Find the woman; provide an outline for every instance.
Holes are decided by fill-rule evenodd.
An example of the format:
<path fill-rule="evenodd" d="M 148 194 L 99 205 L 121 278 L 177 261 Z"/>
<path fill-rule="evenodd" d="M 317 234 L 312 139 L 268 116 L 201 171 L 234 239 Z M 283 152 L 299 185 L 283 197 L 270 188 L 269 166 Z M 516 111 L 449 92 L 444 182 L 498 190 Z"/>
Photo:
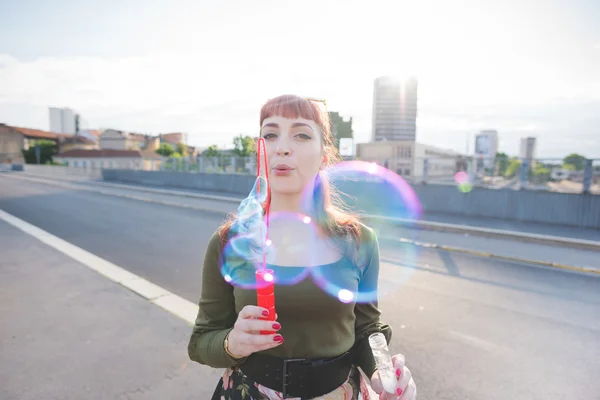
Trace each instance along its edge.
<path fill-rule="evenodd" d="M 372 388 L 383 399 L 416 399 L 416 388 L 401 354 L 393 357 L 397 380 L 395 395 L 384 392 L 368 341 L 369 334 L 381 331 L 389 341 L 392 329 L 381 322 L 376 300 L 369 302 L 344 301 L 329 295 L 309 276 L 292 285 L 275 285 L 276 321 L 264 320 L 269 311 L 257 306 L 256 291 L 231 284 L 225 280 L 220 267 L 227 259 L 226 249 L 228 241 L 235 236 L 235 218 L 222 225 L 209 242 L 204 261 L 199 311 L 188 348 L 190 358 L 202 364 L 226 369 L 213 398 L 218 399 L 356 399 L 367 396 L 366 383 L 357 367 L 370 379 Z M 317 230 L 290 228 L 289 221 L 272 219 L 269 228 L 269 237 L 278 252 L 269 255 L 267 262 L 270 269 L 283 274 L 302 268 L 335 275 L 356 293 L 376 290 L 379 268 L 379 247 L 374 231 L 359 222 L 356 217 L 333 205 L 334 194 L 320 171 L 337 160 L 327 112 L 315 101 L 292 95 L 285 95 L 270 100 L 263 106 L 260 116 L 261 136 L 265 142 L 270 179 L 270 213 L 294 213 L 310 216 Z M 272 334 L 259 334 L 268 329 Z"/>

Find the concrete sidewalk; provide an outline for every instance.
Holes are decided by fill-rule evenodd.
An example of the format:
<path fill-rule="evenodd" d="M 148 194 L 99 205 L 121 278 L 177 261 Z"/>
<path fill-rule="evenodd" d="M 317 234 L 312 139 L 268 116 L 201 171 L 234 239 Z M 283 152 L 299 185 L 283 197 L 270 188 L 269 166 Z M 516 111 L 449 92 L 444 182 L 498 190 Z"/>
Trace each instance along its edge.
<path fill-rule="evenodd" d="M 192 329 L 186 322 L 173 315 L 5 222 L 0 221 L 0 377 L 0 398 L 4 400 L 81 399 L 209 399 L 218 381 L 221 371 L 201 366 L 189 360 L 187 353 L 187 342 Z"/>

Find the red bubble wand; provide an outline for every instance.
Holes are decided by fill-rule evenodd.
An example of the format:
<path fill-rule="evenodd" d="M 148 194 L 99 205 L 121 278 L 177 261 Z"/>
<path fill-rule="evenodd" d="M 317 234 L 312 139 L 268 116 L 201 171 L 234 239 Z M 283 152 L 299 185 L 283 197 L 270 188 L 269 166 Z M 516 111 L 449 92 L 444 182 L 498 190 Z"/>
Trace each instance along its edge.
<path fill-rule="evenodd" d="M 258 306 L 268 309 L 269 313 L 267 317 L 260 319 L 274 321 L 276 316 L 275 307 L 274 284 L 274 271 L 266 268 L 266 247 L 270 241 L 268 236 L 269 228 L 270 200 L 271 200 L 270 187 L 267 157 L 264 138 L 259 138 L 257 146 L 257 182 L 256 189 L 259 202 L 261 198 L 261 189 L 265 190 L 266 194 L 265 209 L 265 218 L 266 234 L 261 236 L 265 237 L 266 242 L 263 246 L 263 259 L 262 268 L 256 271 L 257 293 L 257 302 Z M 265 174 L 265 188 L 261 188 L 261 164 L 264 168 Z M 276 333 L 273 331 L 260 331 L 261 334 L 271 334 Z"/>

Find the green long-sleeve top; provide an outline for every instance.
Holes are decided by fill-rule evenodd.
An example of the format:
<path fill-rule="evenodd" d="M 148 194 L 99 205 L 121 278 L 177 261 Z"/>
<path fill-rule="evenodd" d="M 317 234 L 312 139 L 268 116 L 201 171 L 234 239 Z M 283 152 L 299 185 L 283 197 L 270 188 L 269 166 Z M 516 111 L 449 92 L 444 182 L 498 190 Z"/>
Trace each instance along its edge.
<path fill-rule="evenodd" d="M 375 231 L 361 224 L 361 241 L 359 257 L 343 257 L 339 262 L 310 268 L 315 270 L 293 285 L 275 285 L 276 310 L 281 328 L 279 332 L 284 338 L 283 344 L 262 353 L 277 357 L 315 359 L 337 356 L 353 348 L 355 364 L 371 377 L 376 367 L 367 338 L 373 332 L 383 332 L 389 341 L 391 337 L 391 328 L 381 322 L 376 296 L 364 295 L 376 293 L 379 270 L 379 246 Z M 224 339 L 233 326 L 241 309 L 247 305 L 257 305 L 256 291 L 234 286 L 226 281 L 221 271 L 221 264 L 226 261 L 223 256 L 219 237 L 216 232 L 210 239 L 204 259 L 199 310 L 188 346 L 189 357 L 196 362 L 216 368 L 227 368 L 243 363 L 244 359 L 237 360 L 229 356 L 224 349 Z M 302 274 L 300 267 L 282 267 L 268 265 L 276 274 Z M 336 296 L 343 289 L 364 297 L 364 301 Z"/>

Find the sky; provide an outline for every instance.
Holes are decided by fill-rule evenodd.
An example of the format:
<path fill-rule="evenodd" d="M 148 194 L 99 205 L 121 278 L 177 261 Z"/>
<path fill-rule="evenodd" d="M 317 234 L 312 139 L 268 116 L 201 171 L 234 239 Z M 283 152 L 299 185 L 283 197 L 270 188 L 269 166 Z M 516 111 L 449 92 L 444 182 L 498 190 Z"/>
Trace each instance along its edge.
<path fill-rule="evenodd" d="M 373 86 L 375 77 L 416 75 L 419 81 L 417 135 L 419 142 L 463 152 L 473 150 L 475 133 L 490 128 L 499 131 L 499 150 L 517 156 L 520 137 L 537 136 L 539 157 L 560 158 L 573 152 L 600 159 L 600 23 L 600 2 L 593 0 L 456 0 L 283 1 L 267 0 L 186 1 L 0 0 L 0 123 L 49 130 L 48 107 L 68 107 L 81 114 L 90 128 L 111 128 L 143 133 L 187 132 L 190 145 L 205 147 L 210 145 L 231 146 L 233 135 L 258 135 L 260 106 L 269 98 L 288 93 L 327 99 L 329 109 L 352 119 L 356 142 L 370 141 Z"/>

